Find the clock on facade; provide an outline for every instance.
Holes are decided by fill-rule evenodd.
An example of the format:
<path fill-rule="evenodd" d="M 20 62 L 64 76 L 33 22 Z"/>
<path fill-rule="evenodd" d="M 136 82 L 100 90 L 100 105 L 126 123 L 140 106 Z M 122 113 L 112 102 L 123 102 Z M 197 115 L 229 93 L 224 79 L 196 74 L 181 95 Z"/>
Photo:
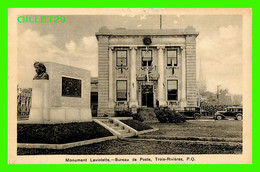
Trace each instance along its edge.
<path fill-rule="evenodd" d="M 147 37 L 146 36 L 143 40 L 143 43 L 146 45 L 150 45 L 152 42 L 151 38 Z"/>

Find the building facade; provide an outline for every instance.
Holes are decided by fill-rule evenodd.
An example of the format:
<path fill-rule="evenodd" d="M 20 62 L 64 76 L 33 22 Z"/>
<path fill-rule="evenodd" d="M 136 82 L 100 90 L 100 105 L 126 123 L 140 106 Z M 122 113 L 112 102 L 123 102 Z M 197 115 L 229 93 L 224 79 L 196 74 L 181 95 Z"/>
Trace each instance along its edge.
<path fill-rule="evenodd" d="M 128 110 L 135 112 L 137 108 L 148 107 L 152 108 L 158 106 L 167 106 L 171 108 L 178 109 L 188 106 L 192 107 L 197 106 L 196 66 L 196 37 L 200 34 L 192 27 L 190 26 L 185 29 L 159 29 L 149 30 L 127 29 L 122 28 L 111 30 L 102 26 L 96 34 L 98 44 L 98 116 L 109 115 L 114 115 L 115 111 Z"/>

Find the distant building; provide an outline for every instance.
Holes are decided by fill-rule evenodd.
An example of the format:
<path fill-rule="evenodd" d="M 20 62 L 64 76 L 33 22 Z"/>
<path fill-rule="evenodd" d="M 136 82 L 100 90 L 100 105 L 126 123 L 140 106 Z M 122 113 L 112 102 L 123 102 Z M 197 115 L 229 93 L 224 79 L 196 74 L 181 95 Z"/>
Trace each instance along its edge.
<path fill-rule="evenodd" d="M 200 34 L 192 27 L 190 26 L 185 29 L 156 29 L 152 30 L 126 29 L 109 29 L 105 27 L 100 28 L 96 35 L 98 42 L 98 116 L 108 115 L 113 116 L 115 111 L 126 110 L 131 110 L 135 112 L 137 108 L 152 108 L 156 106 L 167 106 L 171 108 L 177 109 L 189 106 L 198 106 L 198 98 L 196 82 L 196 37 Z"/>
<path fill-rule="evenodd" d="M 33 88 L 21 88 L 17 87 L 17 115 L 29 115 L 31 106 L 32 89 Z"/>

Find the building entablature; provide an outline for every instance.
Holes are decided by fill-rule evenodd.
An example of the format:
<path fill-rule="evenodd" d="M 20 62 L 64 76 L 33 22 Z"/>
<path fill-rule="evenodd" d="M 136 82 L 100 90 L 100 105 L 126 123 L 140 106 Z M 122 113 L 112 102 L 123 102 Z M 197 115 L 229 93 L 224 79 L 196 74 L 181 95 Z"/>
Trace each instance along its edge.
<path fill-rule="evenodd" d="M 157 36 L 161 37 L 163 36 L 170 37 L 183 36 L 192 35 L 196 37 L 200 34 L 196 31 L 194 27 L 190 26 L 189 26 L 185 29 L 127 29 L 123 28 L 111 29 L 106 28 L 108 27 L 102 26 L 96 34 L 97 38 L 100 36 L 120 37 L 124 37 L 125 38 L 129 36 L 133 37 L 150 36 L 156 37 Z"/>

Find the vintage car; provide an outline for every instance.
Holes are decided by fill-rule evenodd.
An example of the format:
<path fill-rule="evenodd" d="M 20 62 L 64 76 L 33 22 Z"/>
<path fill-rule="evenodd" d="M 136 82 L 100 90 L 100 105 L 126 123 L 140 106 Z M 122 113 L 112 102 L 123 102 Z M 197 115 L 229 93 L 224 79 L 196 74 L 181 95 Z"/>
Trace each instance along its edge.
<path fill-rule="evenodd" d="M 201 108 L 199 107 L 184 107 L 184 109 L 182 110 L 178 110 L 178 114 L 179 113 L 183 115 L 187 118 L 193 118 L 197 120 L 198 119 L 200 119 L 201 115 Z"/>
<path fill-rule="evenodd" d="M 241 107 L 228 107 L 223 111 L 217 111 L 214 115 L 214 119 L 216 120 L 220 120 L 225 119 L 229 117 L 231 117 L 237 120 L 242 120 L 243 118 L 243 108 Z"/>

